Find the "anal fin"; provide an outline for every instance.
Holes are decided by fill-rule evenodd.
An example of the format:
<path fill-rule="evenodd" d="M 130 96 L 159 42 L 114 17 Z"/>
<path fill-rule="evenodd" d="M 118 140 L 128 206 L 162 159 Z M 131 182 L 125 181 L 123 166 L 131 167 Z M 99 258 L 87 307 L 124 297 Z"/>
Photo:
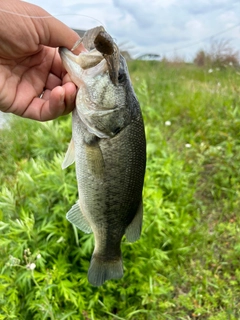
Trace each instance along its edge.
<path fill-rule="evenodd" d="M 128 226 L 125 231 L 125 233 L 126 237 L 129 242 L 134 242 L 138 240 L 140 238 L 142 226 L 143 213 L 143 209 L 142 200 L 139 205 L 138 209 L 132 221 Z"/>
<path fill-rule="evenodd" d="M 79 204 L 79 202 L 76 203 L 76 204 L 72 206 L 72 207 L 68 212 L 66 216 L 67 220 L 73 224 L 75 226 L 82 231 L 86 233 L 92 233 L 92 231 L 91 227 L 86 219 L 82 213 Z"/>

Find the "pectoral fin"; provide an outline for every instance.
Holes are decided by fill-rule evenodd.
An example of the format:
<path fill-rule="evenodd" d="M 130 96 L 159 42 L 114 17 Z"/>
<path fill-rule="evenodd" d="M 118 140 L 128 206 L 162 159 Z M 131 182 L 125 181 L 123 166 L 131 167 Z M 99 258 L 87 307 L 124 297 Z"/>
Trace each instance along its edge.
<path fill-rule="evenodd" d="M 75 162 L 75 151 L 73 139 L 71 139 L 69 146 L 62 164 L 62 169 L 65 169 L 66 168 Z"/>
<path fill-rule="evenodd" d="M 77 202 L 68 212 L 66 216 L 67 220 L 73 224 L 75 226 L 82 231 L 86 233 L 92 233 L 92 230 L 88 222 L 82 213 L 79 204 L 79 202 Z"/>
<path fill-rule="evenodd" d="M 126 237 L 129 242 L 134 242 L 138 240 L 140 238 L 142 226 L 143 213 L 143 209 L 142 200 L 139 205 L 138 209 L 134 218 L 131 223 L 130 223 L 126 229 L 125 233 Z"/>
<path fill-rule="evenodd" d="M 96 142 L 89 144 L 85 144 L 86 155 L 87 159 L 87 167 L 89 171 L 92 175 L 97 177 L 100 178 L 103 176 L 105 167 L 104 159 L 99 145 L 98 142 Z"/>

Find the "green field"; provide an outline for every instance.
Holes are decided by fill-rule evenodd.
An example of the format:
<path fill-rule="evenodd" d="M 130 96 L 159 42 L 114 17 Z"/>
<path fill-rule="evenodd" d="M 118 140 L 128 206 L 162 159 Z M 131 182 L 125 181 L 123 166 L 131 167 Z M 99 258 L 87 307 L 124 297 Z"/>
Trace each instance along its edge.
<path fill-rule="evenodd" d="M 124 264 L 124 276 L 121 280 L 109 281 L 100 288 L 90 286 L 86 277 L 93 246 L 93 236 L 76 231 L 65 218 L 65 214 L 76 201 L 77 192 L 74 165 L 62 172 L 61 165 L 71 134 L 71 117 L 67 116 L 51 122 L 41 123 L 15 117 L 12 121 L 11 129 L 3 129 L 0 136 L 0 319 L 35 320 L 76 320 L 125 319 L 137 320 L 198 319 L 225 320 L 240 319 L 240 101 L 240 72 L 230 66 L 220 69 L 199 68 L 190 64 L 177 63 L 133 61 L 129 66 L 132 80 L 142 108 L 147 138 L 147 166 L 144 190 L 144 221 L 141 239 L 132 245 L 123 240 L 122 248 Z"/>

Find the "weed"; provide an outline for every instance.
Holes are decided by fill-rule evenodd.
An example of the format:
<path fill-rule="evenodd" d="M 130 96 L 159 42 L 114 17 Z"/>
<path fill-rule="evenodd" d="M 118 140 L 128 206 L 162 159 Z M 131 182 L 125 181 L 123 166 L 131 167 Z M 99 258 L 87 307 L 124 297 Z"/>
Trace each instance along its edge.
<path fill-rule="evenodd" d="M 78 198 L 74 166 L 62 172 L 61 165 L 71 134 L 70 116 L 43 124 L 18 118 L 12 119 L 11 128 L 1 131 L 0 196 L 0 319 L 36 320 L 40 319 L 69 320 L 127 319 L 150 320 L 200 319 L 219 320 L 240 319 L 240 271 L 239 264 L 240 242 L 239 221 L 240 193 L 240 142 L 239 137 L 240 125 L 239 74 L 232 68 L 218 70 L 214 68 L 212 72 L 190 65 L 151 61 L 132 61 L 129 66 L 133 82 L 142 107 L 146 127 L 148 158 L 144 190 L 144 221 L 141 239 L 133 244 L 123 242 L 124 276 L 121 280 L 108 281 L 101 288 L 93 288 L 87 281 L 86 275 L 93 247 L 93 237 L 74 230 L 65 218 L 65 214 Z"/>

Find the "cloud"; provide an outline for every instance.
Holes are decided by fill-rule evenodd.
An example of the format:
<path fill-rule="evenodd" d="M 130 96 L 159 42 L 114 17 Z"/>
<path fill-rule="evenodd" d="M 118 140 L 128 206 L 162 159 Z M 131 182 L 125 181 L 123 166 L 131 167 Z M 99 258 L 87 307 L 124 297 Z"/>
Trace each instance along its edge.
<path fill-rule="evenodd" d="M 178 3 L 178 6 L 182 8 L 187 12 L 192 15 L 202 15 L 207 13 L 211 13 L 213 16 L 215 13 L 215 11 L 222 11 L 222 12 L 231 8 L 239 1 L 233 0 L 229 1 L 223 0 L 197 0 L 193 1 L 187 0 L 182 0 L 182 1 Z"/>
<path fill-rule="evenodd" d="M 120 10 L 126 14 L 130 16 L 131 16 L 138 26 L 142 28 L 142 27 L 147 28 L 151 27 L 155 24 L 160 8 L 158 2 L 154 1 L 151 4 L 151 6 L 149 6 L 147 1 L 140 1 L 136 0 L 130 1 L 125 0 L 121 1 L 117 0 L 113 0 L 113 4 Z"/>
<path fill-rule="evenodd" d="M 153 53 L 168 54 L 175 53 L 176 49 L 183 48 L 177 52 L 187 56 L 191 56 L 201 47 L 210 41 L 199 41 L 228 28 L 238 23 L 240 14 L 240 4 L 239 0 L 181 0 L 154 0 L 150 1 L 142 0 L 90 0 L 86 1 L 76 0 L 40 0 L 29 1 L 31 2 L 40 5 L 52 14 L 62 14 L 56 16 L 61 20 L 72 28 L 88 29 L 96 26 L 102 23 L 118 44 L 125 43 L 125 46 L 134 47 L 132 51 L 137 55 L 149 52 Z M 239 40 L 239 29 L 236 28 L 226 33 L 221 34 L 223 38 L 231 38 L 233 45 L 238 46 Z"/>

